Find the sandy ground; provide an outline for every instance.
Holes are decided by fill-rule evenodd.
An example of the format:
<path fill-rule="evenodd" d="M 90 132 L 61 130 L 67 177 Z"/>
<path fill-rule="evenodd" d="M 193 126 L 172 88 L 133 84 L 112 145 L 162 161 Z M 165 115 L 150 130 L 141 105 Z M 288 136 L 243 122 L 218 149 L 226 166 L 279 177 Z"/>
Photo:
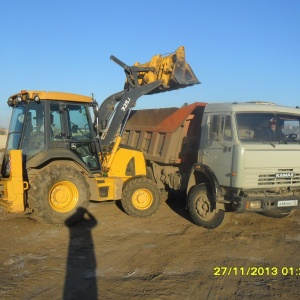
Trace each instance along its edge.
<path fill-rule="evenodd" d="M 6 145 L 7 135 L 0 135 L 0 149 L 5 148 Z"/>
<path fill-rule="evenodd" d="M 1 239 L 0 244 L 0 299 L 61 299 L 65 300 L 84 299 L 151 299 L 156 300 L 179 299 L 298 299 L 300 295 L 300 231 L 298 227 L 300 223 L 300 211 L 285 219 L 272 219 L 256 214 L 232 214 L 230 220 L 224 227 L 214 230 L 207 230 L 193 224 L 186 210 L 183 199 L 170 199 L 163 203 L 155 215 L 146 219 L 131 218 L 123 212 L 117 202 L 91 203 L 83 221 L 69 228 L 37 223 L 25 215 L 8 214 L 0 208 Z M 0 135 L 0 149 L 5 147 L 6 136 Z"/>
<path fill-rule="evenodd" d="M 300 243 L 300 211 L 285 219 L 272 219 L 256 214 L 233 214 L 226 226 L 212 231 L 198 227 L 192 223 L 182 201 L 174 199 L 162 204 L 158 212 L 152 217 L 145 219 L 132 218 L 125 214 L 116 202 L 91 203 L 83 221 L 69 228 L 38 223 L 24 215 L 9 215 L 0 210 L 1 239 L 0 256 L 0 299 L 136 299 L 260 299 L 299 299 L 300 291 L 300 257 L 299 253 Z"/>

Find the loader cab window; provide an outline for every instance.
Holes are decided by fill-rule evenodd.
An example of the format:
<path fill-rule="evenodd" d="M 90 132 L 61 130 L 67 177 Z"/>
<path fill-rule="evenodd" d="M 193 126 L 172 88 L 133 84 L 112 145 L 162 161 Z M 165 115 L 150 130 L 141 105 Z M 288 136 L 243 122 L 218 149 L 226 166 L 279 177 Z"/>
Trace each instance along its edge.
<path fill-rule="evenodd" d="M 59 105 L 59 103 L 51 103 L 50 106 L 50 140 L 53 141 L 61 141 L 63 137 L 63 131 L 62 126 L 61 115 Z"/>
<path fill-rule="evenodd" d="M 88 141 L 92 139 L 92 135 L 90 125 L 91 123 L 89 122 L 88 115 L 87 107 L 80 105 L 66 105 L 68 122 L 68 128 L 69 132 L 68 134 L 69 138 L 75 141 Z"/>
<path fill-rule="evenodd" d="M 70 148 L 86 165 L 91 171 L 95 170 L 96 171 L 100 169 L 99 159 L 93 136 L 91 129 L 91 125 L 92 123 L 89 117 L 89 111 L 87 106 L 75 104 L 66 105 L 67 131 L 68 129 L 67 138 L 70 143 Z"/>

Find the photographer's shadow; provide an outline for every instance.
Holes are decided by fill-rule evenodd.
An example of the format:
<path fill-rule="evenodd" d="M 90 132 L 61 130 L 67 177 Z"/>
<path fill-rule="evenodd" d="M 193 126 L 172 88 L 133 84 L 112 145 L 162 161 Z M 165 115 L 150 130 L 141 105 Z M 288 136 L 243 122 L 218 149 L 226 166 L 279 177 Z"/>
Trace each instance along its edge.
<path fill-rule="evenodd" d="M 66 220 L 66 226 L 68 226 L 70 231 L 70 238 L 68 252 L 66 275 L 64 289 L 63 300 L 90 299 L 98 299 L 98 294 L 96 270 L 96 260 L 93 241 L 91 231 L 97 224 L 97 220 L 93 216 L 93 215 L 83 208 L 78 208 L 77 213 L 83 215 L 83 217 L 80 222 L 72 225 Z"/>

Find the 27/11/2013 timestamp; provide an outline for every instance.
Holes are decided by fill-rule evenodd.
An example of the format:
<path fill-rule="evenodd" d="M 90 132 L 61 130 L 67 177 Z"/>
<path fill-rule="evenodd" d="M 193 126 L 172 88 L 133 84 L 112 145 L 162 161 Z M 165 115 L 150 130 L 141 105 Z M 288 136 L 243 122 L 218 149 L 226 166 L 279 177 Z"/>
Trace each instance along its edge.
<path fill-rule="evenodd" d="M 224 267 L 214 267 L 214 271 L 213 275 L 216 276 L 281 276 L 300 276 L 300 267 L 228 267 L 222 266 Z"/>

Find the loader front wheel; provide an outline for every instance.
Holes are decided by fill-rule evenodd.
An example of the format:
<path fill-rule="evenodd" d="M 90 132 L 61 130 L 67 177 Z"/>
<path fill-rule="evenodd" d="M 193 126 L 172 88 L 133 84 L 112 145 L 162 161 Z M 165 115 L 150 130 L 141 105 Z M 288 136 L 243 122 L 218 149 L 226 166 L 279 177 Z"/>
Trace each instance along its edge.
<path fill-rule="evenodd" d="M 188 198 L 187 204 L 190 215 L 193 220 L 196 224 L 205 228 L 213 229 L 225 224 L 223 223 L 228 218 L 224 219 L 225 215 L 225 211 L 220 209 L 217 211 L 214 199 L 209 187 L 204 184 L 199 184 L 193 188 Z"/>
<path fill-rule="evenodd" d="M 40 170 L 30 181 L 30 188 L 28 192 L 28 204 L 29 208 L 33 209 L 33 218 L 43 222 L 55 224 L 63 224 L 70 225 L 82 218 L 89 203 L 90 195 L 89 186 L 83 174 L 73 167 L 66 165 L 53 165 Z"/>
<path fill-rule="evenodd" d="M 141 218 L 148 217 L 154 214 L 158 208 L 161 201 L 160 192 L 155 183 L 151 180 L 143 177 L 130 180 L 129 182 L 124 185 L 123 192 L 121 202 L 123 208 L 128 215 Z"/>

